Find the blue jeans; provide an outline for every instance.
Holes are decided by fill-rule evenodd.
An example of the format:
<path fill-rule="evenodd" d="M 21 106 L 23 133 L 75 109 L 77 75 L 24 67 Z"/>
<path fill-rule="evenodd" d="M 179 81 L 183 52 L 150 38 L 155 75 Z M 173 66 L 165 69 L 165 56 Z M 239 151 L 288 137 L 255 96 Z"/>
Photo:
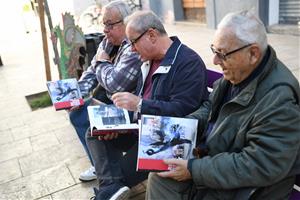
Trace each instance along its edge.
<path fill-rule="evenodd" d="M 69 114 L 69 116 L 71 123 L 75 129 L 78 136 L 89 158 L 93 166 L 93 163 L 90 152 L 88 148 L 86 143 L 85 136 L 86 132 L 90 126 L 88 115 L 87 106 L 91 103 L 91 99 L 89 99 L 85 101 L 84 105 L 77 110 L 71 111 Z"/>
<path fill-rule="evenodd" d="M 101 184 L 109 184 L 113 183 L 120 182 L 127 186 L 132 187 L 139 183 L 147 178 L 148 172 L 140 173 L 136 172 L 137 144 L 138 139 L 137 135 L 133 134 L 120 134 L 117 139 L 109 140 L 98 140 L 98 138 L 90 136 L 90 130 L 86 134 L 86 141 L 92 157 L 94 163 L 96 174 Z M 127 154 L 123 154 L 124 151 Z"/>

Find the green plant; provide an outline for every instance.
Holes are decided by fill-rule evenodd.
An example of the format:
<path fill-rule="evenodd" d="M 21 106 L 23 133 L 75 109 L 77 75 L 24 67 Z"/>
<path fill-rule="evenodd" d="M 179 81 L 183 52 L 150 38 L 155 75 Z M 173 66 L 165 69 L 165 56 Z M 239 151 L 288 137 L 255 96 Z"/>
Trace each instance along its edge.
<path fill-rule="evenodd" d="M 37 110 L 35 109 L 47 107 L 52 105 L 51 99 L 48 93 L 46 92 L 42 92 L 44 93 L 41 93 L 29 96 L 30 97 L 26 97 L 29 104 L 32 110 Z"/>

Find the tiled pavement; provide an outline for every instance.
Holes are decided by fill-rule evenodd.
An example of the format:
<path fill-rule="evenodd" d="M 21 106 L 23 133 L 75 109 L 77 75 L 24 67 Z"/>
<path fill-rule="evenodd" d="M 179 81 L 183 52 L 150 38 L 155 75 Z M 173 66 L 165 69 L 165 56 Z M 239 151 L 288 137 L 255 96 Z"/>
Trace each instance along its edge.
<path fill-rule="evenodd" d="M 36 32 L 25 35 L 20 29 L 16 29 L 21 32 L 4 35 L 6 39 L 1 36 L 1 55 L 4 66 L 0 67 L 0 181 L 0 199 L 41 199 L 45 200 L 70 199 L 89 199 L 92 195 L 92 188 L 97 182 L 87 183 L 81 183 L 78 179 L 79 173 L 89 167 L 87 158 L 69 122 L 66 111 L 55 111 L 52 107 L 31 111 L 26 101 L 25 96 L 46 90 L 45 77 L 40 33 Z M 211 54 L 209 47 L 214 31 L 197 24 L 178 24 L 176 25 L 166 25 L 168 32 L 172 35 L 178 35 L 182 41 L 194 49 L 201 55 L 208 67 L 218 69 L 212 65 Z M 299 37 L 293 36 L 271 34 L 268 41 L 276 50 L 280 59 L 287 64 L 299 80 L 300 75 L 299 58 Z M 56 67 L 52 65 L 53 79 L 57 79 Z M 145 183 L 136 188 L 137 191 L 144 191 Z M 143 194 L 131 198 L 135 200 L 143 199 Z M 49 52 L 53 53 L 50 45 Z"/>

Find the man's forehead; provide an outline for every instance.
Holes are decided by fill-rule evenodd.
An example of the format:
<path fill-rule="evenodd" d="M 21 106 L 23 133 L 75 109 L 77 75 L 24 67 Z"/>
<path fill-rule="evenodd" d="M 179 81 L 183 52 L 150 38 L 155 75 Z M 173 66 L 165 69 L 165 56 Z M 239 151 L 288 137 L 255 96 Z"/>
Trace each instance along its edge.
<path fill-rule="evenodd" d="M 108 8 L 110 9 L 105 8 L 107 9 L 104 9 L 103 14 L 103 22 L 113 22 L 121 19 L 121 18 L 117 9 L 113 8 Z"/>
<path fill-rule="evenodd" d="M 237 39 L 231 31 L 227 29 L 218 29 L 215 33 L 214 38 L 212 44 L 219 49 L 225 49 L 231 46 L 233 46 L 237 43 Z"/>
<path fill-rule="evenodd" d="M 135 28 L 131 26 L 130 21 L 126 26 L 126 32 L 127 36 L 131 37 L 137 33 L 138 32 L 134 29 Z"/>

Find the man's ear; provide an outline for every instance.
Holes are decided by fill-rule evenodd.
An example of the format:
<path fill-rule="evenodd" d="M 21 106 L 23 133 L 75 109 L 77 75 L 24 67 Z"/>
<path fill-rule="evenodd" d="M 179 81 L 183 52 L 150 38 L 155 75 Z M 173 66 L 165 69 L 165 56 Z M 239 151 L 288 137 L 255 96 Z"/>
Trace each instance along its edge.
<path fill-rule="evenodd" d="M 149 37 L 151 42 L 154 43 L 157 41 L 157 31 L 155 29 L 151 28 L 150 28 L 148 32 L 149 32 L 149 36 L 151 37 Z"/>
<path fill-rule="evenodd" d="M 253 44 L 252 46 L 251 44 L 250 51 L 250 62 L 252 65 L 256 65 L 259 61 L 260 62 L 262 56 L 262 52 L 258 45 L 257 44 Z"/>

